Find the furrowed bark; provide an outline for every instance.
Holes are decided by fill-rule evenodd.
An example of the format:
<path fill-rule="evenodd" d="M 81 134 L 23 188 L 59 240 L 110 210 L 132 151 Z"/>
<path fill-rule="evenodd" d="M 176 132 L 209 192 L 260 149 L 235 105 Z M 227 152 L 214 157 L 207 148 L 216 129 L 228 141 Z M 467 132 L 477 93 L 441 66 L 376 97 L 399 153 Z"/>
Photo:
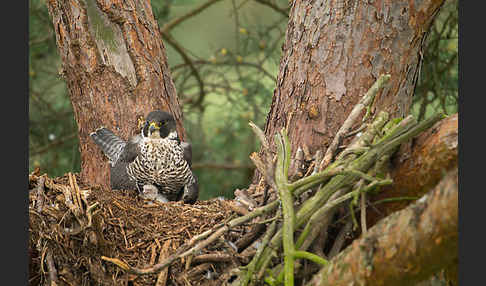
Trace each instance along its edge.
<path fill-rule="evenodd" d="M 272 142 L 275 133 L 285 127 L 293 147 L 291 157 L 294 158 L 297 149 L 307 147 L 312 155 L 319 149 L 325 151 L 352 109 L 381 74 L 388 74 L 392 77 L 384 89 L 378 93 L 372 105 L 371 111 L 376 114 L 380 111 L 388 111 L 391 117 L 404 117 L 409 114 L 412 97 L 418 76 L 421 59 L 420 55 L 427 29 L 444 1 L 440 0 L 412 1 L 330 1 L 326 0 L 310 1 L 297 0 L 292 2 L 280 66 L 271 106 L 265 126 L 265 136 Z M 257 184 L 261 175 L 257 172 L 253 182 Z M 293 170 L 289 170 L 289 176 L 293 175 Z"/>
<path fill-rule="evenodd" d="M 107 127 L 125 140 L 137 131 L 138 117 L 147 115 L 151 110 L 158 109 L 169 111 L 176 118 L 179 135 L 185 138 L 185 132 L 181 123 L 182 116 L 173 82 L 169 71 L 164 47 L 161 40 L 157 23 L 153 16 L 150 2 L 135 0 L 122 1 L 106 0 L 49 0 L 47 4 L 56 34 L 56 40 L 62 63 L 62 75 L 66 80 L 79 132 L 81 159 L 81 178 L 90 183 L 109 187 L 109 172 L 107 160 L 103 156 L 100 150 L 89 138 L 89 133 L 101 126 Z"/>
<path fill-rule="evenodd" d="M 454 262 L 458 255 L 458 171 L 456 167 L 448 173 L 433 190 L 412 205 L 387 217 L 371 228 L 365 236 L 355 241 L 346 249 L 329 262 L 331 263 L 319 271 L 308 285 L 411 285 L 427 278 L 434 273 Z"/>

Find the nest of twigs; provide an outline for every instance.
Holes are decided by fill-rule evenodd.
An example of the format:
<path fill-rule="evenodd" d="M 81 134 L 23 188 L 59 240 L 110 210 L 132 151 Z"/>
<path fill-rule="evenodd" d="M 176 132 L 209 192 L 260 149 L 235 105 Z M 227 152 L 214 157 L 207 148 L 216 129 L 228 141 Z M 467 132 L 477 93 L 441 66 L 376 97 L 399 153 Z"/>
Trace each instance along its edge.
<path fill-rule="evenodd" d="M 122 269 L 123 263 L 139 268 L 147 268 L 162 261 L 174 253 L 186 241 L 203 232 L 236 216 L 230 202 L 218 199 L 199 201 L 194 205 L 172 202 L 162 204 L 141 199 L 136 193 L 116 190 L 103 190 L 99 187 L 86 185 L 75 175 L 69 173 L 62 177 L 53 178 L 33 173 L 29 177 L 29 270 L 29 285 L 53 285 L 52 281 L 59 285 L 219 285 L 218 274 L 225 268 L 234 264 L 232 251 L 225 241 L 234 241 L 235 237 L 244 234 L 246 230 L 243 226 L 225 234 L 189 259 L 177 259 L 167 267 L 153 274 L 143 275 L 136 275 Z"/>

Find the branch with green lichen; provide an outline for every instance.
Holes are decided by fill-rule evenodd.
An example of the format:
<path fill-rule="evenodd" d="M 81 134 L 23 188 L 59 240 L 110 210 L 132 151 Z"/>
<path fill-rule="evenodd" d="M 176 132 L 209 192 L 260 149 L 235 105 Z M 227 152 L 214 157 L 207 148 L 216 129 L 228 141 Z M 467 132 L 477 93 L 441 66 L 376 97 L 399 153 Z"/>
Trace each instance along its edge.
<path fill-rule="evenodd" d="M 436 122 L 441 119 L 443 115 L 437 115 L 426 121 L 418 123 L 410 116 L 404 119 L 389 119 L 388 113 L 380 112 L 359 138 L 341 153 L 342 155 L 337 157 L 335 161 L 324 170 L 318 173 L 287 184 L 277 184 L 277 191 L 281 194 L 283 189 L 289 193 L 294 191 L 294 196 L 322 183 L 326 183 L 310 198 L 304 201 L 295 215 L 293 230 L 306 226 L 294 247 L 301 245 L 318 217 L 322 217 L 328 209 L 352 197 L 381 185 L 390 184 L 391 180 L 383 180 L 367 175 L 371 167 L 383 157 L 389 157 L 397 148 L 401 144 L 417 135 L 430 127 Z M 268 245 L 255 262 L 259 271 L 257 278 L 262 278 L 267 271 L 271 258 L 277 255 L 277 251 L 285 240 L 289 246 L 291 241 L 288 236 L 289 228 L 282 227 L 274 236 Z M 360 179 L 372 182 L 362 190 L 355 190 L 350 193 L 338 198 L 334 203 L 329 204 L 328 199 L 338 190 L 352 187 Z M 293 267 L 293 260 L 287 265 L 284 260 L 284 277 Z M 290 251 L 286 251 L 284 246 L 285 257 L 289 257 Z M 270 277 L 269 281 L 281 282 Z M 353 152 L 360 148 L 360 152 Z M 296 258 L 292 254 L 291 259 Z M 286 205 L 282 201 L 282 206 Z"/>
<path fill-rule="evenodd" d="M 284 266 L 284 274 L 285 286 L 294 286 L 294 253 L 295 249 L 294 242 L 294 230 L 295 220 L 294 207 L 292 195 L 288 186 L 288 170 L 290 162 L 290 145 L 285 128 L 283 129 L 280 134 L 276 134 L 276 139 L 278 151 L 277 154 L 277 164 L 275 174 L 275 180 L 280 200 L 282 205 L 283 219 L 282 236 L 283 234 Z"/>
<path fill-rule="evenodd" d="M 245 268 L 246 268 L 246 272 L 240 284 L 242 286 L 246 286 L 249 284 L 256 269 L 256 263 L 261 255 L 263 250 L 267 245 L 270 239 L 273 235 L 276 229 L 276 220 L 274 220 L 267 229 L 265 234 L 262 240 L 262 243 L 260 247 L 259 247 L 252 260 Z M 279 216 L 280 213 L 276 215 Z"/>

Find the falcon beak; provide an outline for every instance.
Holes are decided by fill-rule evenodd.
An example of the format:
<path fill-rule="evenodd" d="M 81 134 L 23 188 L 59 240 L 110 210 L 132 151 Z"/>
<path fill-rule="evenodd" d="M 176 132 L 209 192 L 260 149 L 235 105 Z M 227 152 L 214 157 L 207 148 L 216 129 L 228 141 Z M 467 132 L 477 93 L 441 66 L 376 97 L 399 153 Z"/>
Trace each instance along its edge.
<path fill-rule="evenodd" d="M 160 130 L 160 125 L 159 125 L 155 122 L 151 122 L 149 126 L 149 134 L 153 133 L 156 130 Z"/>

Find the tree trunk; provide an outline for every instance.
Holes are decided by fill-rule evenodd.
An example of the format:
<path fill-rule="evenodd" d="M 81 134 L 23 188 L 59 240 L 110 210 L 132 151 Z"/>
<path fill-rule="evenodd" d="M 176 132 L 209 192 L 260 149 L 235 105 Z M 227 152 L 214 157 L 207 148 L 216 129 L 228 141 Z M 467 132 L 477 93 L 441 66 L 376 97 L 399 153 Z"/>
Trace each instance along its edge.
<path fill-rule="evenodd" d="M 137 121 L 140 116 L 146 116 L 151 110 L 158 109 L 169 111 L 176 118 L 179 135 L 183 140 L 185 133 L 182 123 L 182 116 L 173 82 L 168 68 L 165 50 L 160 37 L 158 25 L 152 13 L 150 1 L 74 0 L 52 0 L 46 2 L 55 29 L 57 46 L 63 63 L 62 73 L 66 80 L 78 128 L 81 157 L 81 179 L 92 184 L 98 184 L 109 188 L 109 170 L 107 161 L 100 150 L 89 137 L 89 133 L 101 126 L 109 128 L 122 138 L 127 139 L 137 131 Z"/>
<path fill-rule="evenodd" d="M 391 117 L 401 117 L 408 115 L 420 68 L 421 52 L 428 28 L 444 0 L 408 1 L 303 1 L 299 0 L 292 3 L 289 20 L 277 82 L 270 111 L 267 118 L 265 133 L 269 141 L 273 142 L 273 134 L 286 126 L 292 146 L 292 158 L 299 147 L 311 154 L 320 149 L 325 151 L 353 107 L 381 74 L 391 74 L 391 79 L 386 86 L 376 97 L 372 106 L 372 112 L 388 111 Z"/>

